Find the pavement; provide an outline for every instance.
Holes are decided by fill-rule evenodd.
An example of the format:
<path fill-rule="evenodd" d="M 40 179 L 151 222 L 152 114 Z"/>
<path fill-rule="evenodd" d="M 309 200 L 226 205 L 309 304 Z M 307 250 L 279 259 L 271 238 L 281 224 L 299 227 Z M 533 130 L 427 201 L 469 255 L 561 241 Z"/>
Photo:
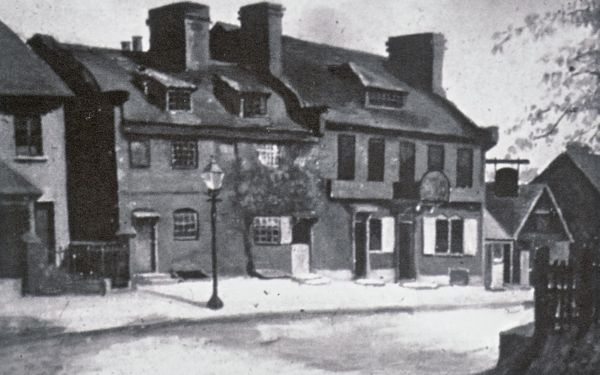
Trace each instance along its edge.
<path fill-rule="evenodd" d="M 533 290 L 509 290 L 498 292 L 487 291 L 481 286 L 442 286 L 436 289 L 421 290 L 393 284 L 378 286 L 359 285 L 351 281 L 333 281 L 326 285 L 311 285 L 301 284 L 288 279 L 264 280 L 240 277 L 219 280 L 219 295 L 224 303 L 224 308 L 216 311 L 206 308 L 206 303 L 211 296 L 212 284 L 210 280 L 188 281 L 175 284 L 141 286 L 134 290 L 113 291 L 104 296 L 79 296 L 73 295 L 42 297 L 21 297 L 18 281 L 0 280 L 0 340 L 44 337 L 67 333 L 109 330 L 125 327 L 165 324 L 175 321 L 224 322 L 287 316 L 296 317 L 325 314 L 370 314 L 376 312 L 403 312 L 438 311 L 474 308 L 517 308 L 533 300 Z"/>

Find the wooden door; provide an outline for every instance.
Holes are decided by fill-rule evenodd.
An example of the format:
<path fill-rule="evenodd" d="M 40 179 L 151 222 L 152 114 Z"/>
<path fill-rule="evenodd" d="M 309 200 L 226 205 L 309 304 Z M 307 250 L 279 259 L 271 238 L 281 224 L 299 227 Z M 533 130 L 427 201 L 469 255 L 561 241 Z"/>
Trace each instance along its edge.
<path fill-rule="evenodd" d="M 55 238 L 54 215 L 54 207 L 52 202 L 35 202 L 35 225 L 36 233 L 47 250 L 48 252 L 48 264 L 54 264 L 56 258 L 55 255 Z"/>
<path fill-rule="evenodd" d="M 511 260 L 512 259 L 511 254 L 511 248 L 510 244 L 504 244 L 503 247 L 503 263 L 504 261 L 503 277 L 504 283 L 508 284 L 512 282 L 511 271 L 512 271 Z"/>
<path fill-rule="evenodd" d="M 414 255 L 412 245 L 413 224 L 409 222 L 400 222 L 398 226 L 398 279 L 412 279 L 416 278 L 416 273 L 414 261 Z"/>
<path fill-rule="evenodd" d="M 22 270 L 25 253 L 25 247 L 21 237 L 28 229 L 28 210 L 26 206 L 12 205 L 4 206 L 0 205 L 0 278 L 18 278 L 22 276 Z"/>
<path fill-rule="evenodd" d="M 133 273 L 147 273 L 156 271 L 156 234 L 155 232 L 156 220 L 144 218 L 145 219 L 136 219 L 134 226 L 136 232 L 135 245 L 135 250 L 132 259 L 132 269 Z"/>
<path fill-rule="evenodd" d="M 367 273 L 367 246 L 366 242 L 367 238 L 367 217 L 358 216 L 355 223 L 354 230 L 354 276 L 357 278 L 361 278 L 366 277 Z"/>

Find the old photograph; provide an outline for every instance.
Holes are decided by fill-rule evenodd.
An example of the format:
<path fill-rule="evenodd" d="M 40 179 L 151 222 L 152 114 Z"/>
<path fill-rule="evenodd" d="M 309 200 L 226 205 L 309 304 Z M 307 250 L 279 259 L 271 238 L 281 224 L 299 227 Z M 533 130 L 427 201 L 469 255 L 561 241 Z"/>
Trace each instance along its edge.
<path fill-rule="evenodd" d="M 600 4 L 600 0 L 280 0 L 274 3 L 245 0 L 0 0 L 0 375 L 62 374 L 255 374 L 357 375 L 410 374 L 548 375 L 600 373 Z"/>

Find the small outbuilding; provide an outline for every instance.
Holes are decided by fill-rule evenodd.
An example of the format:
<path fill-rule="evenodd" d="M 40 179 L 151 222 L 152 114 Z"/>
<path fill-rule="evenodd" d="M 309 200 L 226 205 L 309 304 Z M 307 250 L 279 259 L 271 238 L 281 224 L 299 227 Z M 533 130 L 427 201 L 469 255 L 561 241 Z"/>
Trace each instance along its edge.
<path fill-rule="evenodd" d="M 529 274 L 535 249 L 542 246 L 550 247 L 550 262 L 569 260 L 569 251 L 573 238 L 552 191 L 546 184 L 531 184 L 518 186 L 515 179 L 514 188 L 506 187 L 505 181 L 497 180 L 497 182 L 487 184 L 486 199 L 486 208 L 484 213 L 485 285 L 489 288 L 496 288 L 506 284 L 529 285 Z"/>

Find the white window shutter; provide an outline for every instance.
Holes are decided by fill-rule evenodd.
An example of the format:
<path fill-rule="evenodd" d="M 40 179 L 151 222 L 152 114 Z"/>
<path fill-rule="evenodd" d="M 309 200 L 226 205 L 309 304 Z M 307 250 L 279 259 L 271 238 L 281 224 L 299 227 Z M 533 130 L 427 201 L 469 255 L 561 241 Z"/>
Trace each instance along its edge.
<path fill-rule="evenodd" d="M 478 223 L 477 219 L 470 218 L 464 219 L 463 238 L 463 247 L 465 255 L 476 255 L 477 253 L 479 237 L 478 227 Z"/>
<path fill-rule="evenodd" d="M 280 218 L 281 244 L 291 244 L 292 242 L 292 217 L 290 216 L 284 216 Z"/>
<path fill-rule="evenodd" d="M 436 218 L 432 217 L 423 217 L 423 253 L 426 255 L 435 255 L 436 228 Z"/>
<path fill-rule="evenodd" d="M 393 252 L 395 244 L 395 221 L 393 217 L 384 217 L 381 219 L 382 229 L 382 252 Z"/>

